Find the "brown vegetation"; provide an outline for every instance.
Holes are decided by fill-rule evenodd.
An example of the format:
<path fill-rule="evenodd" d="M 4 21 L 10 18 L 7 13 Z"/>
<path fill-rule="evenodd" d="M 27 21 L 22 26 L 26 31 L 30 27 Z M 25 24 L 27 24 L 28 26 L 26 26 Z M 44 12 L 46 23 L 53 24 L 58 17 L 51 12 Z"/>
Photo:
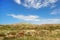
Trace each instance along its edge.
<path fill-rule="evenodd" d="M 2 37 L 4 38 L 0 40 L 14 40 L 12 39 L 17 40 L 60 40 L 60 24 L 44 24 L 40 25 L 32 24 L 14 24 L 10 25 L 0 25 L 0 39 Z"/>

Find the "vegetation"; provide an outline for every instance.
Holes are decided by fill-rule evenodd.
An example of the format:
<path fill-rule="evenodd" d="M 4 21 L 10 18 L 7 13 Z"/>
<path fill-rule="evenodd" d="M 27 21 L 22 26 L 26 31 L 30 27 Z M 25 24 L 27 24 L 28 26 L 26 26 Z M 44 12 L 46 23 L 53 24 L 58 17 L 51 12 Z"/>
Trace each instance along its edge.
<path fill-rule="evenodd" d="M 13 24 L 9 25 L 0 25 L 0 40 L 60 40 L 60 24 L 40 24 L 42 25 L 34 24 Z"/>

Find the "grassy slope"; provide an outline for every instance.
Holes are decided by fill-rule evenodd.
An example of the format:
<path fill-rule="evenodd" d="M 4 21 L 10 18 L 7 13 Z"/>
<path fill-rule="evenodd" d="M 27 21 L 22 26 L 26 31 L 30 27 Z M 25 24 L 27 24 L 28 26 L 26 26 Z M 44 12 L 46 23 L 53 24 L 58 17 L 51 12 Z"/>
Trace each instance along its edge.
<path fill-rule="evenodd" d="M 36 24 L 11 24 L 11 25 L 0 25 L 0 40 L 60 40 L 60 24 L 42 24 L 42 25 L 36 25 Z M 11 35 L 15 35 L 13 37 L 12 36 L 11 37 L 10 36 L 8 36 L 8 33 L 10 33 L 9 35 L 11 34 Z M 19 32 L 21 33 L 19 34 Z M 6 37 L 7 35 L 8 37 Z M 22 34 L 21 34 L 22 33 Z M 24 34 L 23 33 L 24 33 Z M 18 35 L 17 35 L 18 34 Z M 19 35 L 20 35 L 20 36 Z M 21 35 L 22 35 L 22 36 Z"/>

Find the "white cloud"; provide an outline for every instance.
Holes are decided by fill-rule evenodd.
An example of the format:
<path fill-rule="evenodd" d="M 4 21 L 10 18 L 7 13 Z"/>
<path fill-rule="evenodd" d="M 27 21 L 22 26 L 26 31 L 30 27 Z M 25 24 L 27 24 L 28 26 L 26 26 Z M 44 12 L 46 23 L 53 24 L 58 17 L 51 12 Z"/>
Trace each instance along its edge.
<path fill-rule="evenodd" d="M 25 6 L 23 7 L 34 8 L 39 9 L 39 8 L 51 6 L 55 5 L 55 3 L 59 0 L 24 0 L 24 3 L 20 1 L 17 2 L 18 1 L 16 1 L 19 5 L 19 2 L 21 2 L 21 5 Z"/>
<path fill-rule="evenodd" d="M 14 0 L 16 3 L 21 4 L 21 0 Z"/>
<path fill-rule="evenodd" d="M 60 24 L 60 19 L 41 19 L 41 23 L 44 24 Z"/>
<path fill-rule="evenodd" d="M 56 3 L 58 1 L 56 0 L 49 0 L 50 3 Z"/>
<path fill-rule="evenodd" d="M 14 18 L 23 20 L 28 21 L 40 21 L 39 16 L 31 15 L 26 16 L 24 15 L 20 15 L 10 14 L 8 15 Z"/>
<path fill-rule="evenodd" d="M 55 9 L 49 14 L 57 15 L 55 14 L 60 14 L 60 8 L 56 9 Z"/>
<path fill-rule="evenodd" d="M 29 22 L 39 24 L 60 24 L 60 19 L 40 19 L 40 17 L 35 15 L 27 15 L 29 16 L 23 15 L 17 15 L 13 14 L 9 14 L 7 15 L 17 19 L 27 21 L 25 22 Z"/>

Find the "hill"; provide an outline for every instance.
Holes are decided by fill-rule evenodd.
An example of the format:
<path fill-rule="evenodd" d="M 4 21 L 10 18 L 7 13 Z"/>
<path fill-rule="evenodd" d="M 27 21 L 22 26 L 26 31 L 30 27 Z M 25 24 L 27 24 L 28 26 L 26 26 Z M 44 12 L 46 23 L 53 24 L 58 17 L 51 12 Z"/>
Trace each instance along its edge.
<path fill-rule="evenodd" d="M 12 24 L 8 25 L 0 25 L 0 40 L 60 40 L 60 24 L 40 24 L 42 25 L 34 24 Z"/>

